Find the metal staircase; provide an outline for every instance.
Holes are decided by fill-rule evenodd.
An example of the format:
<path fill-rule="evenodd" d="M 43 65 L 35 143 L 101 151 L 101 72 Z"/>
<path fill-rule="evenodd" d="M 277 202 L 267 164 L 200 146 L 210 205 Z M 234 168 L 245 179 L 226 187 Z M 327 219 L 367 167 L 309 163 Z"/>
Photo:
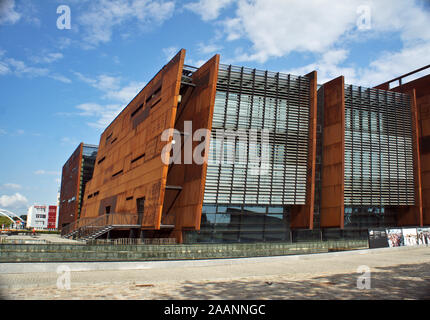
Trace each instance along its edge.
<path fill-rule="evenodd" d="M 93 218 L 82 218 L 68 225 L 62 229 L 62 237 L 71 239 L 90 240 L 97 238 L 113 229 L 130 228 L 141 228 L 137 223 L 138 216 L 136 214 L 114 213 L 107 214 Z"/>

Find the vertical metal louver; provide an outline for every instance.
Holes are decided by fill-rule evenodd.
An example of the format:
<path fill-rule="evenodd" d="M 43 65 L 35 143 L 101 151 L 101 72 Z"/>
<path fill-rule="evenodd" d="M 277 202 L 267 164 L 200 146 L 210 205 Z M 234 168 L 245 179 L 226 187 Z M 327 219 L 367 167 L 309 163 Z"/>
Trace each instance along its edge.
<path fill-rule="evenodd" d="M 309 78 L 220 64 L 217 86 L 206 181 L 204 203 L 209 204 L 247 204 L 270 205 L 304 204 L 306 195 L 306 184 L 309 126 L 310 83 Z M 250 174 L 250 154 L 249 133 L 255 129 L 257 142 L 256 146 L 257 152 L 261 157 L 261 138 L 262 128 L 269 131 L 269 159 L 266 174 L 258 175 Z M 219 154 L 221 148 L 225 154 L 230 150 L 234 155 L 234 161 L 214 162 L 214 155 Z M 229 140 L 217 134 L 217 130 L 230 130 L 240 134 Z"/>
<path fill-rule="evenodd" d="M 413 165 L 412 137 L 411 102 L 409 95 L 388 91 L 345 85 L 345 184 L 344 195 L 345 205 L 376 206 L 387 206 L 414 205 L 414 188 Z"/>

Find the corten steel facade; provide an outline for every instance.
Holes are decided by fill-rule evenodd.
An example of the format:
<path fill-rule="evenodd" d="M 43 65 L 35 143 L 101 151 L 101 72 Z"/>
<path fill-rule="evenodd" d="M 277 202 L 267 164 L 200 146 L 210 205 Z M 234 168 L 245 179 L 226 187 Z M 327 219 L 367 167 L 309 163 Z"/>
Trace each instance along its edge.
<path fill-rule="evenodd" d="M 80 218 L 83 201 L 83 196 L 86 184 L 92 177 L 97 151 L 97 146 L 81 143 L 73 153 L 64 165 L 62 171 L 62 178 L 60 194 L 60 201 L 58 229 L 75 221 Z"/>
<path fill-rule="evenodd" d="M 357 237 L 370 227 L 405 225 L 423 225 L 422 212 L 421 179 L 415 95 L 345 85 L 343 76 L 323 85 L 317 91 L 317 72 L 298 76 L 219 64 L 219 54 L 199 68 L 184 66 L 185 50 L 181 50 L 137 95 L 106 129 L 101 136 L 93 178 L 87 183 L 81 215 L 83 219 L 99 221 L 113 216 L 134 216 L 123 229 L 133 230 L 130 236 L 156 237 L 175 237 L 178 242 L 287 241 L 301 230 L 344 230 Z M 263 147 L 269 155 L 265 174 L 251 174 L 250 153 L 263 154 Z M 195 151 L 204 141 L 203 163 L 187 162 L 186 145 Z M 172 146 L 173 140 L 183 146 L 179 154 L 165 152 L 166 145 Z M 233 151 L 234 162 L 216 161 L 217 155 Z M 208 129 L 209 134 L 198 141 L 193 138 L 200 128 Z M 264 130 L 268 131 L 269 145 L 263 145 Z M 170 134 L 167 140 L 162 136 L 166 129 Z M 255 137 L 255 145 L 250 144 L 251 137 Z"/>
<path fill-rule="evenodd" d="M 207 165 L 168 165 L 161 160 L 161 153 L 167 142 L 162 141 L 161 136 L 164 130 L 169 129 L 172 133 L 174 128 L 183 133 L 184 121 L 190 120 L 195 128 L 211 128 L 212 116 L 219 56 L 215 56 L 203 66 L 193 73 L 191 77 L 187 77 L 184 68 L 185 50 L 181 50 L 146 86 L 129 104 L 106 129 L 101 136 L 98 155 L 93 177 L 87 186 L 82 214 L 86 218 L 109 214 L 131 213 L 137 217 L 132 221 L 149 236 L 160 237 L 167 235 L 176 236 L 181 241 L 182 230 L 186 228 L 195 229 L 199 227 L 203 196 L 203 188 Z"/>
<path fill-rule="evenodd" d="M 252 69 L 219 66 L 219 55 L 215 56 L 199 69 L 184 66 L 185 50 L 181 50 L 148 84 L 129 104 L 108 127 L 101 136 L 93 178 L 87 185 L 82 217 L 87 218 L 115 214 L 135 214 L 136 218 L 134 222 L 146 237 L 175 237 L 182 243 L 184 232 L 200 230 L 203 206 L 207 204 L 216 205 L 241 205 L 240 213 L 231 219 L 247 224 L 247 218 L 242 219 L 242 215 L 249 210 L 248 204 L 270 211 L 267 218 L 260 215 L 256 219 L 266 219 L 273 234 L 286 231 L 285 225 L 287 213 L 293 226 L 304 228 L 312 227 L 314 178 L 316 118 L 316 72 L 302 77 L 257 71 Z M 182 133 L 184 147 L 198 129 L 203 128 L 211 130 L 214 123 L 216 129 L 260 129 L 267 126 L 271 133 L 271 143 L 276 144 L 270 151 L 273 160 L 270 164 L 269 176 L 245 176 L 247 163 L 235 163 L 234 176 L 242 175 L 239 180 L 234 179 L 232 186 L 242 185 L 241 190 L 233 188 L 223 191 L 224 185 L 216 186 L 223 172 L 230 170 L 229 179 L 233 177 L 231 168 L 223 167 L 218 177 L 213 176 L 216 169 L 205 161 L 201 164 L 175 161 L 169 165 L 161 162 L 161 153 L 167 142 L 162 142 L 162 134 L 164 130 L 173 128 Z M 233 120 L 226 116 L 232 113 L 231 107 L 225 114 L 222 104 L 230 105 L 240 100 L 244 103 Z M 210 154 L 210 136 L 203 139 L 206 145 L 205 160 Z M 192 121 L 192 133 L 186 135 L 185 121 Z M 202 142 L 192 140 L 192 151 Z M 183 148 L 180 155 L 180 159 L 185 159 Z M 229 127 L 229 121 L 234 121 L 235 125 Z M 253 220 L 253 211 L 248 217 Z M 257 239 L 252 234 L 249 239 Z"/>
<path fill-rule="evenodd" d="M 417 150 L 417 118 L 414 95 L 403 94 L 390 91 L 345 85 L 343 75 L 323 85 L 319 90 L 319 99 L 318 110 L 321 114 L 321 184 L 318 190 L 320 201 L 319 226 L 330 234 L 329 228 L 340 229 L 354 237 L 364 236 L 368 228 L 402 226 L 423 226 L 421 215 L 422 205 L 420 173 L 420 158 Z"/>
<path fill-rule="evenodd" d="M 421 183 L 420 185 L 422 201 L 422 219 L 420 216 L 424 225 L 430 225 L 430 75 L 426 75 L 406 83 L 403 83 L 408 77 L 413 76 L 419 72 L 430 72 L 430 65 L 424 67 L 406 74 L 375 87 L 381 89 L 405 93 L 415 97 L 416 101 L 416 108 L 418 125 L 417 128 L 417 141 L 415 145 L 419 152 L 420 164 L 420 175 Z M 405 221 L 410 224 L 417 224 L 417 217 L 412 216 L 409 221 Z M 393 84 L 395 85 L 392 89 L 389 84 Z"/>

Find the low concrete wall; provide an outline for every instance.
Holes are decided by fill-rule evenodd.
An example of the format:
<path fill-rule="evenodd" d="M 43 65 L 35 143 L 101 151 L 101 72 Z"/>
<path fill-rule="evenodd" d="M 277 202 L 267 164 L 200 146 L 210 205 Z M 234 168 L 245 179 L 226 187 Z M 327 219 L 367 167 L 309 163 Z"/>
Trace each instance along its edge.
<path fill-rule="evenodd" d="M 368 240 L 341 240 L 335 241 L 292 243 L 250 243 L 212 244 L 174 245 L 80 245 L 58 244 L 0 244 L 0 262 L 61 262 L 65 261 L 74 262 L 113 261 L 146 261 L 169 260 L 206 259 L 275 256 L 348 250 L 368 248 Z"/>

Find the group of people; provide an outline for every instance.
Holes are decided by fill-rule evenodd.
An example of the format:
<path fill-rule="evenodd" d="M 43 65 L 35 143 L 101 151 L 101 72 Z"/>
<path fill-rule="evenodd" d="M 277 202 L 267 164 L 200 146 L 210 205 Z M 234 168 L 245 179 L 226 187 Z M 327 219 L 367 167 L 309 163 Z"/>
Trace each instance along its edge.
<path fill-rule="evenodd" d="M 423 245 L 429 245 L 430 243 L 430 232 L 427 230 L 418 230 L 417 241 L 418 239 L 418 244 Z"/>
<path fill-rule="evenodd" d="M 404 234 L 401 230 L 397 230 L 387 231 L 387 236 L 390 247 L 397 247 L 405 245 L 407 246 L 422 245 L 430 245 L 430 229 L 422 230 L 418 229 L 416 233 L 408 233 Z"/>
<path fill-rule="evenodd" d="M 388 233 L 387 235 L 390 247 L 398 247 L 403 245 L 403 237 L 401 232 L 399 233 Z"/>

